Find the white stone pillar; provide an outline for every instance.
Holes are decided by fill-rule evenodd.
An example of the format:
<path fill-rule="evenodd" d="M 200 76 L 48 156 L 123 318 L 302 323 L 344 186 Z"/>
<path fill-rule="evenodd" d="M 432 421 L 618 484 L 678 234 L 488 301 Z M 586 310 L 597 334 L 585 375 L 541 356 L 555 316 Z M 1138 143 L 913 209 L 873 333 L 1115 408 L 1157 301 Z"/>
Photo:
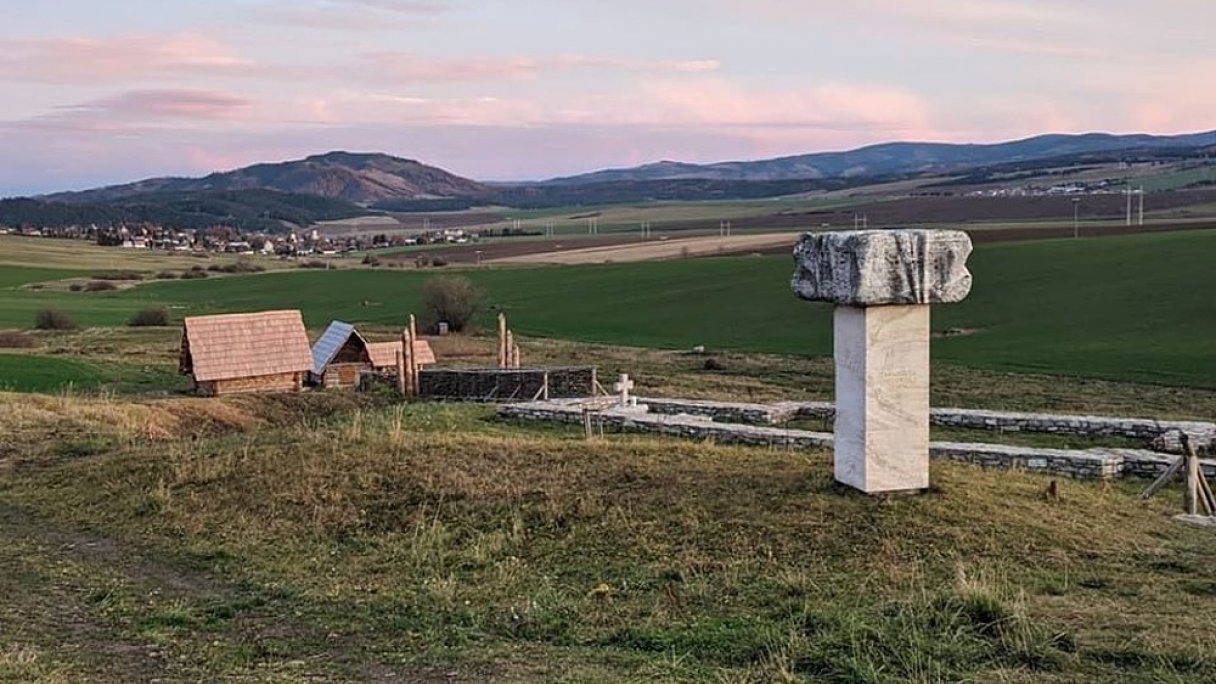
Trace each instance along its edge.
<path fill-rule="evenodd" d="M 804 299 L 834 303 L 834 351 L 836 366 L 836 406 L 834 471 L 836 480 L 870 494 L 925 490 L 929 485 L 929 376 L 930 304 L 961 301 L 970 291 L 971 277 L 964 265 L 972 247 L 967 234 L 956 231 L 876 230 L 805 234 L 795 251 L 797 267 L 793 282 L 794 291 Z"/>
<path fill-rule="evenodd" d="M 836 367 L 835 480 L 867 492 L 918 490 L 928 488 L 929 391 L 929 305 L 903 305 L 878 307 L 836 307 L 834 317 L 834 346 Z"/>

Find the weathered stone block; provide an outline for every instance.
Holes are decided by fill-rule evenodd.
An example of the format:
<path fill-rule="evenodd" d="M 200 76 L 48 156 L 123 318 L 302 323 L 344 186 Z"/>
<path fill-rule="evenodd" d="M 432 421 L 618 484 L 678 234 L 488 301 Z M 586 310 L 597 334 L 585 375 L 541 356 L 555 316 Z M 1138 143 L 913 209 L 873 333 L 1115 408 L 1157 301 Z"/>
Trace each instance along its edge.
<path fill-rule="evenodd" d="M 803 236 L 794 252 L 796 268 L 792 283 L 794 291 L 800 298 L 855 307 L 959 302 L 970 292 L 972 278 L 965 265 L 972 248 L 969 236 L 961 231 L 900 229 L 809 233 Z"/>

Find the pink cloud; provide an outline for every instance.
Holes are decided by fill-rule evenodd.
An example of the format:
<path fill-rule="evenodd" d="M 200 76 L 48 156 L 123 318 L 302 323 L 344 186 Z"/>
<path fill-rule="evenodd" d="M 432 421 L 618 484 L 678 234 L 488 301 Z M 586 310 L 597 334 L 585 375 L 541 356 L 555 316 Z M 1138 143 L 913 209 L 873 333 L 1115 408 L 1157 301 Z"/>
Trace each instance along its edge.
<path fill-rule="evenodd" d="M 103 39 L 76 37 L 0 41 L 0 80 L 72 84 L 87 84 L 162 77 L 187 73 L 219 74 L 240 72 L 252 66 L 250 62 L 238 57 L 224 44 L 207 37 L 189 34 L 164 37 L 146 36 L 126 36 Z"/>
<path fill-rule="evenodd" d="M 366 75 L 373 80 L 413 83 L 441 83 L 506 80 L 532 80 L 547 72 L 581 69 L 609 69 L 642 72 L 699 73 L 718 70 L 719 62 L 711 59 L 676 61 L 655 61 L 576 54 L 564 54 L 545 56 L 524 56 L 520 55 L 476 58 L 435 58 L 400 52 L 380 52 L 365 55 Z"/>
<path fill-rule="evenodd" d="M 923 98 L 906 90 L 884 86 L 835 84 L 777 90 L 748 88 L 717 77 L 696 80 L 651 82 L 645 89 L 644 97 L 651 102 L 649 116 L 652 120 L 716 126 L 807 128 L 844 130 L 863 130 L 922 135 L 932 130 L 930 108 Z"/>

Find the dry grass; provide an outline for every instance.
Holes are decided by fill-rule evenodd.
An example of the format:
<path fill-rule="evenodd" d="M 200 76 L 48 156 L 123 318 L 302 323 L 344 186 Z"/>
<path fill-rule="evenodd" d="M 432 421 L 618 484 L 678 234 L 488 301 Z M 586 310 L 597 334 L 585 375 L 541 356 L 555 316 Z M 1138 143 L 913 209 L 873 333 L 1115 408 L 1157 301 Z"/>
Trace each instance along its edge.
<path fill-rule="evenodd" d="M 1102 681 L 1175 675 L 1182 681 L 1210 666 L 1212 595 L 1202 593 L 1209 535 L 1173 524 L 1165 514 L 1178 504 L 1170 497 L 1140 503 L 1135 486 L 1062 482 L 1060 501 L 1043 500 L 1044 477 L 934 463 L 934 491 L 925 497 L 880 502 L 847 492 L 832 484 L 827 454 L 739 448 L 626 436 L 588 443 L 561 429 L 538 431 L 483 421 L 483 408 L 414 406 L 403 409 L 367 409 L 309 424 L 308 430 L 259 428 L 240 434 L 125 448 L 12 475 L 4 500 L 156 549 L 158 554 L 204 553 L 208 570 L 282 594 L 284 612 L 312 616 L 369 662 L 399 662 L 401 642 L 410 644 L 405 671 L 446 667 L 463 674 L 524 660 L 549 664 L 526 677 L 610 681 L 643 669 L 661 681 L 775 681 L 782 677 L 858 681 L 912 680 Z M 189 654 L 203 614 L 197 598 L 171 605 Z M 213 677 L 234 672 L 211 664 Z M 271 653 L 258 662 L 282 662 Z"/>

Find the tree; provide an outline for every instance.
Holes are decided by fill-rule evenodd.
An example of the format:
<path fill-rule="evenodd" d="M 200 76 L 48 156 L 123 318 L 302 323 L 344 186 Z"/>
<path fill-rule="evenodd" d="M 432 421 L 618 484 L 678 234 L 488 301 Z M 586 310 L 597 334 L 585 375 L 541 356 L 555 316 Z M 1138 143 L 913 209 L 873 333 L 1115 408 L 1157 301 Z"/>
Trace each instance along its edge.
<path fill-rule="evenodd" d="M 431 329 L 436 329 L 439 322 L 447 322 L 451 331 L 457 332 L 469 330 L 482 303 L 483 295 L 468 278 L 461 276 L 437 276 L 427 280 L 423 286 L 424 325 Z"/>

